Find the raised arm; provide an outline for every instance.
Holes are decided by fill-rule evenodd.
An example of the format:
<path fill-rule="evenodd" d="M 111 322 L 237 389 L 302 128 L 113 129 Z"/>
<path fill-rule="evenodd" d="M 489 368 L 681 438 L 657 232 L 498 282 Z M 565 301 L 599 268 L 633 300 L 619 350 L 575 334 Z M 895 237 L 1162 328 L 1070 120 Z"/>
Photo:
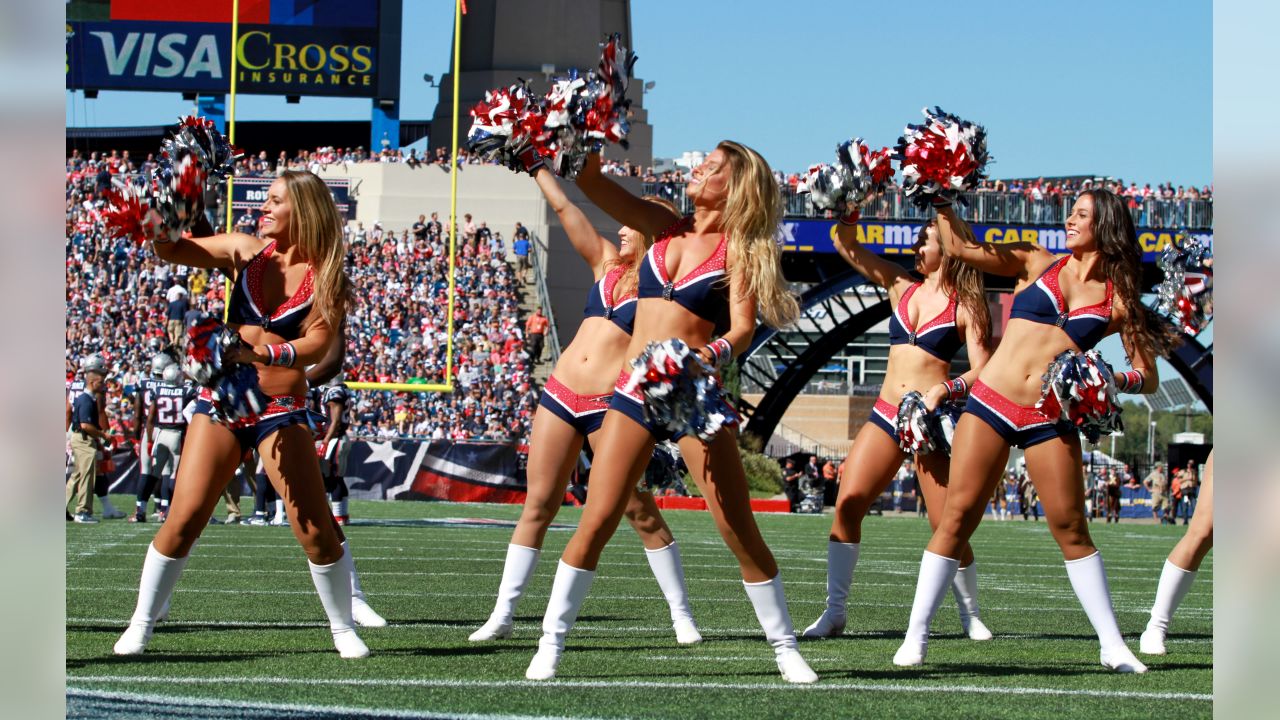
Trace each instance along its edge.
<path fill-rule="evenodd" d="M 555 175 L 543 166 L 533 169 L 533 176 L 544 196 L 559 218 L 573 246 L 593 270 L 593 274 L 597 279 L 605 273 L 605 263 L 617 257 L 618 253 L 612 244 L 602 238 L 583 212 L 567 198 Z"/>
<path fill-rule="evenodd" d="M 1053 261 L 1053 255 L 1039 245 L 1023 242 L 1000 244 L 979 242 L 967 223 L 958 217 L 948 205 L 937 209 L 937 224 L 940 240 L 947 253 L 980 270 L 995 275 L 1014 277 L 1022 280 L 1039 273 Z"/>
<path fill-rule="evenodd" d="M 841 220 L 836 226 L 837 243 L 836 249 L 840 256 L 859 273 L 872 282 L 886 289 L 890 289 L 898 279 L 908 276 L 906 270 L 866 249 L 856 238 L 856 224 L 847 224 Z"/>
<path fill-rule="evenodd" d="M 205 237 L 179 238 L 173 242 L 152 242 L 153 253 L 161 260 L 190 267 L 215 268 L 233 270 L 240 264 L 241 260 L 251 257 L 263 243 L 259 238 L 241 233 L 229 233 Z"/>
<path fill-rule="evenodd" d="M 599 153 L 592 153 L 587 156 L 585 164 L 577 177 L 577 185 L 593 203 L 621 223 L 653 238 L 680 218 L 659 204 L 643 201 L 606 176 L 601 171 L 601 159 Z"/>

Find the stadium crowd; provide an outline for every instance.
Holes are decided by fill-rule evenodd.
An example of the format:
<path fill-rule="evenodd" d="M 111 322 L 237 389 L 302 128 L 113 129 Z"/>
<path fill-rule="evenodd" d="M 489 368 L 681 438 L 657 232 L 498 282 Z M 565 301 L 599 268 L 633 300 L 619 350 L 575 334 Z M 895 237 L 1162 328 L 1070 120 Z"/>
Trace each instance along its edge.
<path fill-rule="evenodd" d="M 75 154 L 67 159 L 66 206 L 66 374 L 71 380 L 82 358 L 97 352 L 107 360 L 110 377 L 107 385 L 108 417 L 118 436 L 131 436 L 134 425 L 132 395 L 147 372 L 153 354 L 170 342 L 181 343 L 186 328 L 202 311 L 220 315 L 225 303 L 223 273 L 164 264 L 129 240 L 106 238 L 102 224 L 103 195 L 117 175 L 138 171 L 155 158 L 136 163 L 127 152 Z M 467 215 L 462 223 L 456 268 L 454 366 L 457 389 L 453 394 L 364 391 L 355 392 L 354 421 L 357 436 L 526 440 L 537 397 L 523 338 L 524 319 L 519 306 L 520 283 L 501 235 Z M 353 305 L 348 315 L 346 381 L 436 383 L 444 381 L 448 284 L 446 238 L 436 212 L 403 230 L 384 229 L 379 222 L 367 231 L 361 223 L 347 229 L 348 269 L 354 284 Z M 236 229 L 253 231 L 256 215 L 239 218 Z"/>

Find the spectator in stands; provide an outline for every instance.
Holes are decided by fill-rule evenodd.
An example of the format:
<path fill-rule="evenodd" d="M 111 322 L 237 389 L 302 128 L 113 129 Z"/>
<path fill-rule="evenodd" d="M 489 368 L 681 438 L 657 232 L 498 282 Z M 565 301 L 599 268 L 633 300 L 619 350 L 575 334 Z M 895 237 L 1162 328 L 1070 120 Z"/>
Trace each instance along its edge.
<path fill-rule="evenodd" d="M 530 266 L 530 242 L 528 232 L 524 227 L 517 223 L 516 230 L 514 235 L 513 250 L 517 260 L 517 265 L 523 279 Z"/>
<path fill-rule="evenodd" d="M 185 322 L 186 314 L 190 307 L 189 294 L 187 290 L 175 277 L 165 296 L 168 304 L 167 317 L 167 327 L 169 342 L 172 346 L 179 348 L 185 346 Z"/>
<path fill-rule="evenodd" d="M 526 335 L 531 361 L 536 364 L 540 362 L 545 339 L 545 334 L 549 326 L 549 320 L 542 312 L 541 307 L 535 309 L 533 314 L 526 323 Z"/>

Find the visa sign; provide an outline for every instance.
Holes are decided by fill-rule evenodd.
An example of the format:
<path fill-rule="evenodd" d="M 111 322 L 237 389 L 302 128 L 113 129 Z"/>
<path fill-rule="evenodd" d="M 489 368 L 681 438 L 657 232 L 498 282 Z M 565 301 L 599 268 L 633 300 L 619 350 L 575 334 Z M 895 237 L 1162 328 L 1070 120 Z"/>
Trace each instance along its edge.
<path fill-rule="evenodd" d="M 113 21 L 68 23 L 66 87 L 71 88 L 210 92 L 223 93 L 229 91 L 231 50 L 230 26 L 226 24 Z M 238 46 L 238 91 L 243 93 L 317 95 L 374 96 L 376 89 L 377 67 L 377 29 L 241 25 Z"/>

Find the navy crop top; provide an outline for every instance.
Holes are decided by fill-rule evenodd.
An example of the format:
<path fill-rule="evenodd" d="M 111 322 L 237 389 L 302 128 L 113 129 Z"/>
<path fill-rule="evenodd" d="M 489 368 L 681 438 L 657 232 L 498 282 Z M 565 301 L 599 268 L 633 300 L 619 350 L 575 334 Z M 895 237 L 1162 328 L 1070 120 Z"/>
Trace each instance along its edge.
<path fill-rule="evenodd" d="M 314 286 L 313 269 L 309 267 L 301 284 L 294 294 L 272 312 L 264 312 L 265 303 L 262 294 L 261 279 L 266 260 L 274 253 L 277 244 L 273 241 L 251 258 L 241 271 L 232 290 L 228 304 L 227 319 L 228 324 L 256 325 L 287 340 L 296 340 L 301 334 L 302 324 L 313 304 Z"/>
<path fill-rule="evenodd" d="M 908 344 L 918 347 L 936 358 L 950 362 L 962 345 L 957 325 L 957 296 L 952 294 L 945 309 L 935 317 L 917 328 L 911 324 L 909 312 L 909 302 L 916 290 L 921 286 L 921 282 L 914 282 L 902 295 L 890 319 L 889 328 L 890 345 Z"/>
<path fill-rule="evenodd" d="M 721 335 L 730 328 L 728 288 L 727 283 L 722 281 L 726 273 L 727 241 L 723 235 L 710 257 L 686 276 L 677 281 L 670 280 L 665 260 L 665 254 L 672 237 L 685 231 L 691 224 L 692 216 L 687 216 L 663 232 L 646 254 L 639 270 L 638 298 L 660 298 L 677 303 L 699 317 L 713 323 L 715 336 Z"/>
<path fill-rule="evenodd" d="M 1059 283 L 1059 273 L 1071 256 L 1066 256 L 1045 270 L 1033 285 L 1014 296 L 1009 318 L 1019 318 L 1042 324 L 1056 325 L 1062 329 L 1081 351 L 1091 349 L 1106 336 L 1111 317 L 1113 290 L 1111 279 L 1106 280 L 1106 294 L 1103 302 L 1069 311 Z"/>
<path fill-rule="evenodd" d="M 614 293 L 618 281 L 627 271 L 627 267 L 620 265 L 611 269 L 598 281 L 594 284 L 588 295 L 583 318 L 602 317 L 610 321 L 630 336 L 632 333 L 635 319 L 637 295 L 635 290 L 620 298 L 615 298 Z"/>

